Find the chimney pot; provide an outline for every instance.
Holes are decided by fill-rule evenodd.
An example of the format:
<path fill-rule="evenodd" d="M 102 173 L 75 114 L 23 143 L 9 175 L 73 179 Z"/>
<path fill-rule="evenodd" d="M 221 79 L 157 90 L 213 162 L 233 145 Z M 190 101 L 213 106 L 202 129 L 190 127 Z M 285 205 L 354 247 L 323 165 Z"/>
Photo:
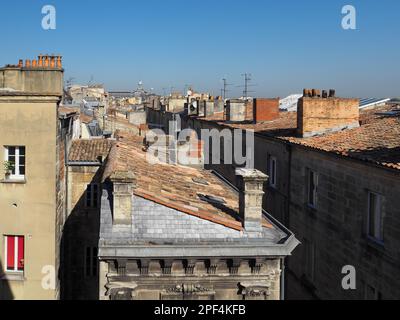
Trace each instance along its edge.
<path fill-rule="evenodd" d="M 43 66 L 43 57 L 44 56 L 40 55 L 38 57 L 38 66 L 41 67 Z"/>
<path fill-rule="evenodd" d="M 330 89 L 329 92 L 329 97 L 333 98 L 334 96 L 335 98 L 336 93 L 337 92 L 333 89 Z"/>
<path fill-rule="evenodd" d="M 23 61 L 24 60 L 20 59 L 18 65 L 18 67 L 23 67 Z"/>
<path fill-rule="evenodd" d="M 47 54 L 44 58 L 44 67 L 49 67 L 49 57 Z"/>
<path fill-rule="evenodd" d="M 322 98 L 327 98 L 328 96 L 328 94 L 326 90 L 323 90 L 322 93 Z"/>
<path fill-rule="evenodd" d="M 30 67 L 31 65 L 31 60 L 27 59 L 26 59 L 25 63 L 25 67 Z"/>
<path fill-rule="evenodd" d="M 61 56 L 57 56 L 57 68 L 62 68 L 62 57 Z"/>
<path fill-rule="evenodd" d="M 240 168 L 236 170 L 236 175 L 238 180 L 239 194 L 239 213 L 243 220 L 245 230 L 250 234 L 257 235 L 262 232 L 262 224 L 263 214 L 262 203 L 264 192 L 264 183 L 268 180 L 268 176 L 261 172 L 255 169 Z"/>
<path fill-rule="evenodd" d="M 55 56 L 51 56 L 50 59 L 50 66 L 51 68 L 55 68 L 55 64 L 56 66 L 55 61 Z"/>

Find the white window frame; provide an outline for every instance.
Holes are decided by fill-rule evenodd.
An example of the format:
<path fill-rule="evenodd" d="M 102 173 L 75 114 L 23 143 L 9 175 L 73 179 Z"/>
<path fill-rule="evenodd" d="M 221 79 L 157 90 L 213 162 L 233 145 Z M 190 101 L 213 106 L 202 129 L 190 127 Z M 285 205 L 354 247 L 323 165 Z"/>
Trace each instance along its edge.
<path fill-rule="evenodd" d="M 19 237 L 23 237 L 24 241 L 24 247 L 25 245 L 25 237 L 21 236 L 7 235 L 4 236 L 5 256 L 5 269 L 6 273 L 16 273 L 23 274 L 24 270 L 18 270 L 18 239 Z M 14 269 L 8 269 L 8 238 L 10 238 L 11 237 L 15 238 L 14 239 Z M 24 261 L 25 259 L 25 251 L 24 253 Z M 24 264 L 24 268 L 25 270 L 25 265 Z"/>
<path fill-rule="evenodd" d="M 379 243 L 383 243 L 384 241 L 383 226 L 383 217 L 382 202 L 383 198 L 381 194 L 375 192 L 369 191 L 368 192 L 368 196 L 367 219 L 367 236 L 375 241 Z M 370 233 L 371 222 L 371 198 L 372 194 L 376 199 L 376 206 L 375 210 L 377 210 L 376 215 L 379 215 L 378 219 L 375 219 L 374 224 L 374 235 Z M 378 233 L 378 238 L 376 235 L 377 231 Z"/>
<path fill-rule="evenodd" d="M 269 156 L 268 166 L 269 166 L 268 170 L 269 176 L 269 185 L 274 188 L 278 187 L 277 186 L 277 158 L 273 156 Z M 274 166 L 273 168 L 273 164 L 274 162 Z M 274 171 L 273 169 L 274 167 Z"/>
<path fill-rule="evenodd" d="M 16 180 L 24 180 L 26 175 L 26 147 L 24 146 L 13 146 L 9 145 L 11 146 L 6 146 L 4 147 L 5 151 L 5 161 L 9 161 L 9 149 L 10 147 L 14 147 L 15 149 L 15 161 L 14 165 L 15 169 L 15 174 L 11 174 L 10 177 L 11 179 Z M 25 156 L 24 154 L 25 160 L 25 166 L 24 164 L 25 170 L 25 174 L 20 174 L 19 170 L 20 170 L 19 166 L 20 166 L 20 147 L 25 148 Z"/>
<path fill-rule="evenodd" d="M 307 203 L 309 207 L 316 208 L 317 206 L 317 201 L 318 183 L 318 174 L 316 171 L 309 169 L 307 169 Z M 311 194 L 311 172 L 313 175 L 313 182 L 314 188 L 312 191 L 312 195 L 313 203 L 310 202 Z"/>
<path fill-rule="evenodd" d="M 96 183 L 89 183 L 88 185 L 87 183 L 85 194 L 85 204 L 86 208 L 98 208 L 99 206 L 99 199 L 100 185 Z M 94 186 L 97 186 L 97 196 L 95 197 Z M 90 187 L 90 198 L 89 200 L 88 193 Z M 96 197 L 96 201 L 97 205 L 95 206 L 95 199 Z M 88 200 L 91 203 L 89 204 L 88 205 Z"/>

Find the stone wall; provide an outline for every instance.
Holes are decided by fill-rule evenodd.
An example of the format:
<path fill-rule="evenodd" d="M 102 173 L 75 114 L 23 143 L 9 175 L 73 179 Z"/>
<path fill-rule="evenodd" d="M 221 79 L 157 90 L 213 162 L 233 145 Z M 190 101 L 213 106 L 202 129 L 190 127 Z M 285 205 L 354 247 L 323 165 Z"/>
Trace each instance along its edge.
<path fill-rule="evenodd" d="M 347 128 L 359 127 L 359 99 L 331 98 L 301 97 L 298 102 L 297 114 L 298 120 L 297 122 L 298 134 L 303 137 L 307 137 L 328 132 L 338 131 Z"/>
<path fill-rule="evenodd" d="M 86 265 L 85 256 L 87 248 L 98 248 L 100 213 L 100 205 L 96 208 L 91 208 L 86 206 L 86 190 L 88 184 L 95 183 L 99 185 L 99 193 L 101 189 L 101 180 L 102 170 L 97 166 L 68 166 L 68 217 L 64 227 L 63 242 L 64 250 L 62 258 L 63 262 L 63 269 L 62 298 L 78 300 L 85 299 L 98 299 L 98 274 L 86 274 Z"/>
<path fill-rule="evenodd" d="M 400 184 L 399 173 L 356 161 L 344 159 L 331 155 L 295 148 L 293 154 L 291 187 L 290 228 L 303 244 L 289 260 L 289 267 L 303 288 L 303 292 L 297 292 L 289 287 L 289 298 L 300 298 L 308 292 L 321 299 L 364 299 L 366 285 L 374 287 L 381 295 L 383 299 L 398 299 L 400 295 L 400 278 L 397 271 L 400 260 L 398 252 L 400 229 Z M 384 244 L 380 245 L 367 237 L 368 190 L 383 195 L 384 231 Z M 307 182 L 306 173 L 308 168 L 318 173 L 317 205 L 315 209 L 308 207 L 306 203 Z M 341 272 L 342 266 L 353 265 L 357 273 L 357 290 L 344 291 L 341 284 L 343 276 Z M 305 274 L 309 273 L 306 266 L 307 254 L 304 243 L 311 243 L 315 248 L 315 279 L 307 279 Z"/>
<path fill-rule="evenodd" d="M 107 300 L 192 300 L 240 300 L 244 299 L 255 300 L 280 300 L 280 259 L 212 259 L 196 259 L 170 260 L 161 258 L 152 260 L 136 259 L 102 261 L 100 280 L 102 284 L 100 288 L 100 300 Z"/>

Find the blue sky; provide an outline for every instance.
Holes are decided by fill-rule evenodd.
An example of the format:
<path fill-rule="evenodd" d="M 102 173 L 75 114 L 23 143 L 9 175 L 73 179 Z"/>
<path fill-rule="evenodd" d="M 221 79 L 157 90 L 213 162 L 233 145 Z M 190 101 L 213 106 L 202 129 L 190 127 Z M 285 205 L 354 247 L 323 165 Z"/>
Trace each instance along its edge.
<path fill-rule="evenodd" d="M 283 96 L 301 91 L 305 87 L 325 89 L 335 88 L 340 96 L 365 97 L 400 96 L 399 76 L 400 72 L 400 22 L 400 0 L 328 0 L 283 0 L 277 1 L 263 0 L 205 0 L 199 1 L 186 0 L 113 0 L 67 0 L 15 0 L 1 2 L 1 36 L 0 64 L 17 63 L 19 58 L 34 58 L 40 53 L 54 53 L 64 55 L 65 78 L 73 77 L 77 83 L 87 84 L 93 76 L 94 82 L 104 83 L 109 90 L 125 90 L 135 88 L 138 81 L 142 80 L 147 88 L 153 87 L 157 93 L 163 93 L 162 88 L 174 87 L 183 91 L 185 84 L 191 84 L 197 89 L 219 94 L 223 76 L 235 85 L 230 87 L 230 96 L 240 96 L 242 80 L 241 73 L 248 72 L 252 74 L 255 96 Z M 357 30 L 342 30 L 341 25 L 341 8 L 349 3 L 357 8 Z M 48 4 L 55 5 L 57 12 L 57 29 L 46 31 L 41 28 L 42 7 Z"/>

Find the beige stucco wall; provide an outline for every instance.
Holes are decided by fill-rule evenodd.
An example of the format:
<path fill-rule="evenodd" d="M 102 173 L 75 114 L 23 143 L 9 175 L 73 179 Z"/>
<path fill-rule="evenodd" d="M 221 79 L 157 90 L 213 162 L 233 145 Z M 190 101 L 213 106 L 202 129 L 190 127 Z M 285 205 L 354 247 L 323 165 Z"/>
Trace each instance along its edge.
<path fill-rule="evenodd" d="M 6 97 L 2 96 L 0 100 L 0 160 L 4 162 L 4 146 L 8 145 L 17 146 L 26 146 L 26 184 L 0 183 L 0 261 L 4 270 L 0 270 L 0 278 L 4 273 L 5 256 L 4 243 L 4 235 L 19 235 L 25 237 L 25 268 L 23 280 L 0 280 L 0 298 L 13 299 L 54 299 L 55 295 L 54 290 L 44 290 L 41 285 L 43 276 L 42 271 L 43 266 L 54 266 L 55 260 L 56 182 L 56 145 L 57 105 L 58 97 Z M 0 169 L 0 181 L 4 178 L 3 165 Z M 1 290 L 6 287 L 10 290 Z"/>

